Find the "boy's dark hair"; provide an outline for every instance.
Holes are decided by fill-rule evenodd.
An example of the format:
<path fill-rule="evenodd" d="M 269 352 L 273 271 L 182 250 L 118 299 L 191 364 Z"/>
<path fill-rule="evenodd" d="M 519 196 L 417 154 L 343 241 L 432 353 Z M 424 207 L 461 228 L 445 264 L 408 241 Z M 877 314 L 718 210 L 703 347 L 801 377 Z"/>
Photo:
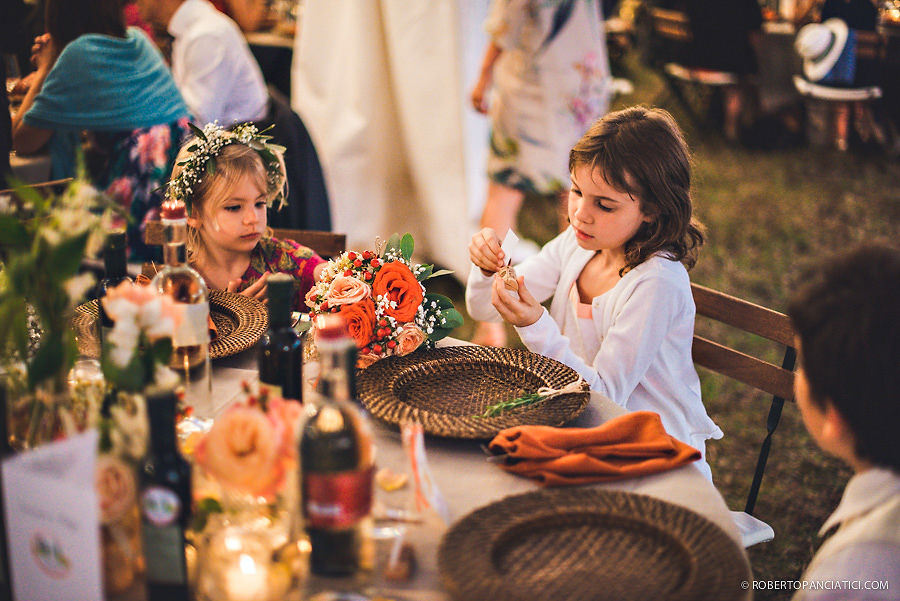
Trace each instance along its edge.
<path fill-rule="evenodd" d="M 125 37 L 126 29 L 124 14 L 124 3 L 120 0 L 46 0 L 45 13 L 45 26 L 57 45 L 57 49 L 60 53 L 68 44 L 84 34 L 102 34 L 121 38 Z"/>
<path fill-rule="evenodd" d="M 900 472 L 900 445 L 896 442 L 900 427 L 900 250 L 880 244 L 870 243 L 820 263 L 805 279 L 790 301 L 788 313 L 801 344 L 802 363 L 808 382 L 812 402 L 822 408 L 829 401 L 847 422 L 855 436 L 855 452 L 862 459 Z"/>
<path fill-rule="evenodd" d="M 643 212 L 652 218 L 651 222 L 642 224 L 635 235 L 625 246 L 626 264 L 622 274 L 635 267 L 656 253 L 664 252 L 690 269 L 696 263 L 697 253 L 704 240 L 703 227 L 692 215 L 690 155 L 682 133 L 672 116 L 666 110 L 636 106 L 608 114 L 596 122 L 570 151 L 569 172 L 581 165 L 588 165 L 599 173 L 608 184 L 618 190 L 638 198 Z"/>

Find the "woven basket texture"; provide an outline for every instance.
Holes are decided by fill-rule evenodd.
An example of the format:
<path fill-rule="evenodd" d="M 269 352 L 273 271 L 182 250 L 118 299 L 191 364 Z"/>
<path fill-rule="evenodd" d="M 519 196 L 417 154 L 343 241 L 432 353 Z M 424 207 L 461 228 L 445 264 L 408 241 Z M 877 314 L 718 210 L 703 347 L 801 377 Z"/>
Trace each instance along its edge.
<path fill-rule="evenodd" d="M 211 360 L 236 354 L 255 346 L 268 326 L 268 314 L 265 305 L 254 299 L 234 293 L 212 289 L 209 294 L 210 315 L 216 327 L 216 337 L 211 341 L 209 351 Z M 99 357 L 100 343 L 97 333 L 98 301 L 94 300 L 76 307 L 73 322 L 76 332 L 79 353 L 85 356 L 95 358 Z"/>
<path fill-rule="evenodd" d="M 492 601 L 547 600 L 588 601 L 639 601 L 654 600 L 726 601 L 750 597 L 740 582 L 752 580 L 749 563 L 742 548 L 714 523 L 687 509 L 655 498 L 628 492 L 586 488 L 546 489 L 509 497 L 468 514 L 451 527 L 440 543 L 438 562 L 442 583 L 455 600 L 488 599 Z"/>
<path fill-rule="evenodd" d="M 475 346 L 455 347 L 418 351 L 402 357 L 390 357 L 376 362 L 361 372 L 358 378 L 358 391 L 361 400 L 372 415 L 389 423 L 398 425 L 410 419 L 420 422 L 426 433 L 442 437 L 480 439 L 490 438 L 503 429 L 517 425 L 534 424 L 557 426 L 572 420 L 587 407 L 590 397 L 586 383 L 580 392 L 560 395 L 489 418 L 478 418 L 488 406 L 534 392 L 545 386 L 558 389 L 578 379 L 578 373 L 560 362 L 524 350 Z"/>

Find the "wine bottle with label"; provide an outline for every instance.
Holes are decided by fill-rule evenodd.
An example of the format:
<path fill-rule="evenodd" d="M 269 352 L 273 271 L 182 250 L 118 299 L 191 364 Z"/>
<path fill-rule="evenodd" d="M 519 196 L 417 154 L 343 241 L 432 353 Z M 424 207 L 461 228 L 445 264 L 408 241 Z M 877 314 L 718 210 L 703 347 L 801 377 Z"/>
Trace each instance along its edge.
<path fill-rule="evenodd" d="M 188 582 L 185 548 L 185 534 L 191 515 L 191 467 L 178 451 L 175 424 L 177 398 L 174 391 L 166 391 L 147 396 L 147 406 L 150 428 L 150 444 L 140 472 L 140 497 L 143 546 L 146 563 L 148 601 L 189 601 L 191 597 Z"/>
<path fill-rule="evenodd" d="M 122 231 L 112 232 L 108 237 L 103 251 L 104 271 L 104 277 L 97 283 L 96 294 L 98 300 L 99 324 L 99 332 L 101 344 L 105 343 L 108 334 L 115 324 L 105 312 L 102 301 L 108 290 L 115 287 L 124 281 L 132 281 L 127 272 L 127 253 L 126 234 Z"/>
<path fill-rule="evenodd" d="M 163 249 L 165 266 L 154 278 L 151 284 L 160 292 L 171 296 L 178 304 L 181 311 L 181 319 L 174 333 L 172 358 L 170 364 L 182 377 L 192 404 L 205 410 L 210 409 L 211 395 L 211 370 L 209 354 L 209 313 L 208 290 L 205 282 L 198 272 L 186 264 L 185 243 L 187 233 L 186 210 L 184 202 L 168 200 L 161 205 L 161 217 L 164 233 L 164 245 Z"/>
<path fill-rule="evenodd" d="M 301 469 L 301 497 L 306 530 L 311 544 L 310 569 L 314 574 L 328 576 L 348 576 L 369 565 L 371 552 L 368 528 L 372 506 L 373 484 L 373 452 L 371 435 L 367 421 L 350 401 L 347 370 L 340 367 L 342 360 L 334 355 L 334 350 L 345 347 L 342 340 L 349 339 L 343 319 L 335 314 L 317 323 L 317 343 L 323 368 L 320 378 L 323 395 L 317 395 L 302 429 L 300 447 Z"/>
<path fill-rule="evenodd" d="M 260 386 L 268 388 L 273 393 L 287 399 L 303 402 L 302 385 L 303 345 L 302 336 L 292 327 L 291 320 L 292 303 L 295 293 L 294 280 L 289 274 L 279 273 L 268 278 L 267 284 L 269 323 L 268 330 L 261 338 L 259 348 L 259 372 Z"/>

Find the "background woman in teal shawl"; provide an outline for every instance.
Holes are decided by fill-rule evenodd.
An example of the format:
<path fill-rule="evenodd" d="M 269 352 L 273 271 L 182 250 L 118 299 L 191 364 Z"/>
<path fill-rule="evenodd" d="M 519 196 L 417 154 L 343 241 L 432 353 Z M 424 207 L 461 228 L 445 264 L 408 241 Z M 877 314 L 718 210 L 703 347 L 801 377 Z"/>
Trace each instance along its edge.
<path fill-rule="evenodd" d="M 72 176 L 75 172 L 75 149 L 83 143 L 87 153 L 89 175 L 96 186 L 107 191 L 128 210 L 133 220 L 128 229 L 133 258 L 146 258 L 149 253 L 142 240 L 141 231 L 146 220 L 156 218 L 162 197 L 156 190 L 167 180 L 181 142 L 187 133 L 188 110 L 159 52 L 142 31 L 125 26 L 121 2 L 117 0 L 46 0 L 46 34 L 36 39 L 32 55 L 37 67 L 36 78 L 13 121 L 13 147 L 20 154 L 35 153 L 48 144 L 51 156 L 53 178 Z"/>

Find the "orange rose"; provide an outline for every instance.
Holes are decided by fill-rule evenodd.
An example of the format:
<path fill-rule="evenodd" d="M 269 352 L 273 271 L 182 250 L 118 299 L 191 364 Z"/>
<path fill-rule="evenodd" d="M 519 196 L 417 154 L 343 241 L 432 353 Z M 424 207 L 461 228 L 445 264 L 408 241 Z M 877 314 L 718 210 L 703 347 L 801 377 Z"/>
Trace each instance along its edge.
<path fill-rule="evenodd" d="M 97 456 L 95 472 L 95 488 L 97 492 L 100 509 L 102 523 L 107 524 L 120 520 L 135 503 L 137 487 L 132 469 L 117 457 L 107 454 L 101 454 Z"/>
<path fill-rule="evenodd" d="M 402 331 L 399 332 L 397 338 L 398 348 L 398 355 L 407 355 L 418 348 L 426 338 L 426 334 L 418 327 L 411 323 L 407 323 L 402 326 Z"/>
<path fill-rule="evenodd" d="M 359 302 L 342 306 L 340 313 L 345 319 L 347 323 L 349 333 L 356 343 L 358 348 L 362 348 L 368 344 L 372 340 L 375 321 L 375 306 L 371 298 L 366 298 Z"/>
<path fill-rule="evenodd" d="M 385 313 L 401 322 L 409 322 L 414 320 L 418 308 L 423 300 L 422 288 L 412 271 L 404 264 L 398 261 L 393 261 L 384 265 L 376 275 L 372 284 L 373 295 L 382 296 L 395 305 L 386 307 Z"/>

